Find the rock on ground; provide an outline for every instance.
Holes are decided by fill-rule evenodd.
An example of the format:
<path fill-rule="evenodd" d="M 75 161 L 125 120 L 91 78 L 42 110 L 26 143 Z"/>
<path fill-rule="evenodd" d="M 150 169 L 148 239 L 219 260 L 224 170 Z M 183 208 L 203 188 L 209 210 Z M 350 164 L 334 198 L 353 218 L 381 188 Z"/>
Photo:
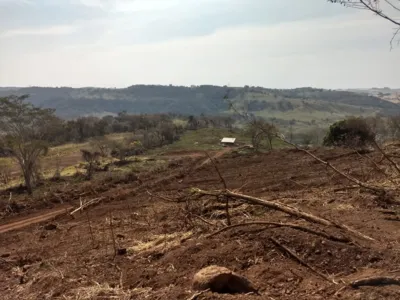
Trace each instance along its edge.
<path fill-rule="evenodd" d="M 202 269 L 195 274 L 193 280 L 193 289 L 202 291 L 209 289 L 210 291 L 218 293 L 231 293 L 229 294 L 242 293 L 257 292 L 257 291 L 252 284 L 248 279 L 242 276 L 235 273 L 227 268 L 214 265 L 212 265 Z"/>

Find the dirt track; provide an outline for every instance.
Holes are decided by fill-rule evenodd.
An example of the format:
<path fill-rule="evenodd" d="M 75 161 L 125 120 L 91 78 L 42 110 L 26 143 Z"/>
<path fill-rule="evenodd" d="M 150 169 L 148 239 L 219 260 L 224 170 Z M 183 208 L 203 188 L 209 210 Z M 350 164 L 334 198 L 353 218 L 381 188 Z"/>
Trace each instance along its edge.
<path fill-rule="evenodd" d="M 46 221 L 66 212 L 67 210 L 73 207 L 69 205 L 66 205 L 61 208 L 59 207 L 49 212 L 35 216 L 27 216 L 17 221 L 10 221 L 6 224 L 0 225 L 0 234 L 5 232 L 22 228 L 34 224 Z M 231 151 L 231 148 L 226 148 L 212 155 L 212 159 L 216 159 Z M 194 171 L 202 167 L 211 162 L 209 158 L 207 158 L 195 167 L 191 170 Z M 204 156 L 204 153 L 197 153 L 193 157 L 195 158 Z M 164 177 L 163 181 L 167 180 Z M 159 182 L 156 183 L 159 184 Z"/>
<path fill-rule="evenodd" d="M 8 222 L 7 224 L 0 225 L 0 234 L 13 230 L 19 229 L 24 227 L 51 219 L 59 215 L 64 213 L 72 207 L 68 205 L 67 205 L 61 208 L 59 207 L 49 212 L 44 213 L 37 216 L 28 216 L 22 219 L 21 220 Z"/>

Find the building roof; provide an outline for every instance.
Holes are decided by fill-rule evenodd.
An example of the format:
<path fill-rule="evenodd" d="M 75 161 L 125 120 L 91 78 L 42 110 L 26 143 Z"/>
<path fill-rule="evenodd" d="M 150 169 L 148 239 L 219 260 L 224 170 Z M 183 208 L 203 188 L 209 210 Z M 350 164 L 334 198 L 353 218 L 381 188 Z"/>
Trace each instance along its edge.
<path fill-rule="evenodd" d="M 221 143 L 235 143 L 236 138 L 230 138 L 224 137 L 221 141 Z"/>

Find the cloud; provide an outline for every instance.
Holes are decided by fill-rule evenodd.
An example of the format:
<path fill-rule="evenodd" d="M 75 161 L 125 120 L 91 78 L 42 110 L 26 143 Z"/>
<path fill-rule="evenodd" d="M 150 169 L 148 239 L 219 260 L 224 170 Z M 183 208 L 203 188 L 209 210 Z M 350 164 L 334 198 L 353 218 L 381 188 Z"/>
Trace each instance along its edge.
<path fill-rule="evenodd" d="M 270 0 L 93 0 L 63 0 L 57 10 L 55 2 L 48 0 L 37 0 L 33 12 L 34 19 L 47 14 L 43 7 L 56 14 L 42 20 L 12 21 L 1 27 L 3 11 L 0 7 L 0 41 L 8 46 L 0 48 L 0 85 L 126 86 L 137 83 L 184 84 L 258 85 L 282 88 L 300 86 L 335 87 L 362 87 L 396 85 L 398 76 L 394 71 L 400 67 L 400 63 L 396 56 L 400 49 L 389 52 L 389 43 L 392 32 L 391 25 L 367 12 L 347 9 L 318 0 Z M 20 17 L 30 12 L 22 9 L 18 13 Z M 6 4 L 0 0 L 0 6 Z"/>
<path fill-rule="evenodd" d="M 55 36 L 71 34 L 75 32 L 76 31 L 76 27 L 74 26 L 70 26 L 66 25 L 64 26 L 45 27 L 41 28 L 28 28 L 14 29 L 6 31 L 0 33 L 0 38 L 7 38 L 21 36 Z"/>
<path fill-rule="evenodd" d="M 51 27 L 63 25 L 71 25 L 71 23 L 84 20 L 86 21 L 104 18 L 108 15 L 106 12 L 98 8 L 93 7 L 91 8 L 69 2 L 69 0 L 18 0 L 14 1 L 4 0 L 0 0 L 0 27 L 3 31 L 11 29 L 17 29 L 30 27 L 32 28 L 37 27 L 41 28 L 46 26 Z"/>
<path fill-rule="evenodd" d="M 96 33 L 92 32 L 88 39 L 94 39 L 99 40 L 106 36 L 116 44 L 133 44 L 155 42 L 183 37 L 207 35 L 219 29 L 234 26 L 261 24 L 275 24 L 319 17 L 350 13 L 350 10 L 340 9 L 334 5 L 329 5 L 320 0 L 267 0 L 127 0 L 37 0 L 34 5 L 20 6 L 18 0 L 1 6 L 0 1 L 0 27 L 4 30 L 25 28 L 29 27 L 34 28 L 50 27 L 73 24 L 80 26 L 83 22 L 82 31 L 87 27 L 97 27 Z"/>
<path fill-rule="evenodd" d="M 310 86 L 330 88 L 385 86 L 394 86 L 398 83 L 396 70 L 400 69 L 400 63 L 397 58 L 399 48 L 389 52 L 389 42 L 391 35 L 391 26 L 381 20 L 363 12 L 359 12 L 355 14 L 270 25 L 246 25 L 220 29 L 204 36 L 180 38 L 145 44 L 131 45 L 127 44 L 117 45 L 111 43 L 112 39 L 105 38 L 101 43 L 81 45 L 76 44 L 34 52 L 25 51 L 21 57 L 16 57 L 14 52 L 4 52 L 0 54 L 5 59 L 0 61 L 0 81 L 2 85 L 95 86 L 122 87 L 140 83 L 151 84 L 213 84 L 242 86 L 246 84 L 282 88 L 302 86 Z"/>

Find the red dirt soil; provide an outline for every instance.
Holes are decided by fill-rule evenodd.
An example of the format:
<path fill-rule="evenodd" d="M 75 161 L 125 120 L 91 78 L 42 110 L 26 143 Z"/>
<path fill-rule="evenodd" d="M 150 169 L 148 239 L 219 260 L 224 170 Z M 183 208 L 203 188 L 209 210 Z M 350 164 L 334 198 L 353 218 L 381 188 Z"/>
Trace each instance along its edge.
<path fill-rule="evenodd" d="M 222 228 L 226 218 L 225 204 L 216 202 L 213 197 L 175 203 L 170 199 L 181 199 L 192 186 L 208 190 L 221 189 L 222 185 L 213 165 L 200 158 L 196 160 L 183 158 L 180 166 L 142 176 L 142 186 L 136 182 L 119 184 L 94 182 L 75 186 L 70 192 L 71 204 L 78 205 L 77 197 L 85 191 L 87 199 L 103 196 L 106 200 L 71 219 L 67 214 L 57 216 L 51 215 L 52 220 L 31 224 L 24 228 L 0 233 L 0 294 L 2 299 L 187 299 L 195 293 L 190 285 L 193 275 L 202 268 L 214 264 L 226 267 L 248 278 L 259 289 L 260 295 L 227 295 L 208 292 L 201 295 L 196 299 L 296 299 L 300 300 L 327 299 L 391 300 L 400 299 L 400 286 L 362 287 L 356 290 L 347 285 L 353 280 L 376 275 L 400 276 L 400 224 L 381 212 L 396 209 L 380 197 L 359 189 L 339 189 L 353 184 L 301 152 L 289 149 L 262 154 L 242 154 L 234 152 L 216 157 L 215 161 L 229 189 L 268 200 L 289 204 L 324 218 L 348 225 L 375 240 L 367 241 L 351 236 L 355 243 L 335 242 L 322 237 L 289 228 L 276 228 L 257 225 L 238 227 L 208 238 L 207 234 Z M 386 184 L 388 180 L 368 159 L 350 151 L 320 149 L 313 152 L 354 177 L 377 184 Z M 234 224 L 253 221 L 287 222 L 300 224 L 335 235 L 346 234 L 342 231 L 311 224 L 270 209 L 231 200 L 230 216 Z M 271 237 L 297 254 L 302 260 L 330 278 L 335 279 L 336 284 L 317 275 L 282 251 L 271 241 Z M 376 161 L 381 157 L 376 153 L 370 153 L 370 157 Z M 45 225 L 56 224 L 55 230 L 46 230 Z M 47 209 L 42 216 L 50 216 Z M 126 255 L 121 249 L 127 249 Z"/>

